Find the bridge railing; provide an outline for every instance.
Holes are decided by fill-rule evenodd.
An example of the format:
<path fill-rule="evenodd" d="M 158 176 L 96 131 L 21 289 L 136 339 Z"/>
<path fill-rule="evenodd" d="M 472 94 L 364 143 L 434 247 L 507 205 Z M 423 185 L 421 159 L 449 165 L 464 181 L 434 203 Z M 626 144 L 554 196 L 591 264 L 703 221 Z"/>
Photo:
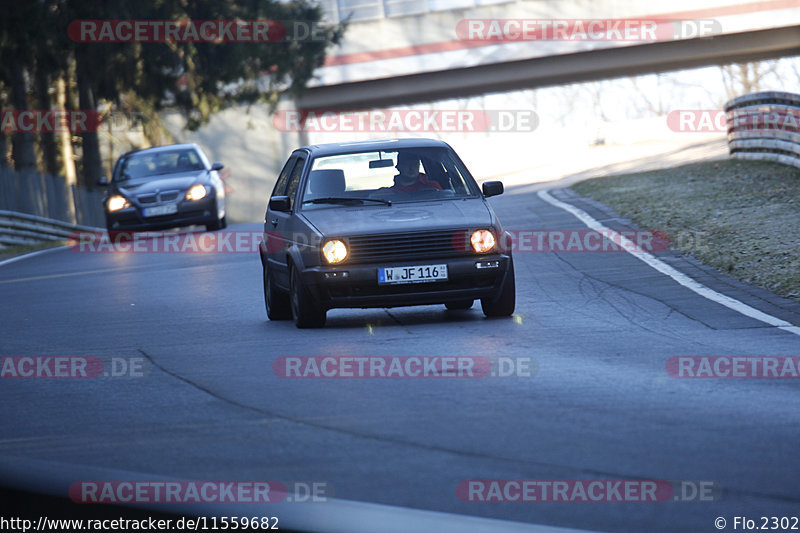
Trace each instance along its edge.
<path fill-rule="evenodd" d="M 744 95 L 730 100 L 725 106 L 727 122 L 729 151 L 732 158 L 743 159 L 773 161 L 800 168 L 800 95 L 784 92 L 768 91 Z"/>

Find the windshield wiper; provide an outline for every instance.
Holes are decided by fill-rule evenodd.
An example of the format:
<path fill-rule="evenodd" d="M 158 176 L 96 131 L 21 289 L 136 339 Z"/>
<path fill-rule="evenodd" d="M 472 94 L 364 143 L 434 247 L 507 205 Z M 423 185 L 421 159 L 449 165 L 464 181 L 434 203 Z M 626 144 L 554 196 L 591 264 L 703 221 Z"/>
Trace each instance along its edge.
<path fill-rule="evenodd" d="M 357 201 L 358 202 L 370 201 L 375 202 L 382 203 L 391 207 L 392 203 L 390 200 L 376 198 L 362 197 L 324 197 L 322 198 L 316 198 L 304 201 L 303 204 L 310 203 L 314 204 L 325 203 L 345 203 Z"/>

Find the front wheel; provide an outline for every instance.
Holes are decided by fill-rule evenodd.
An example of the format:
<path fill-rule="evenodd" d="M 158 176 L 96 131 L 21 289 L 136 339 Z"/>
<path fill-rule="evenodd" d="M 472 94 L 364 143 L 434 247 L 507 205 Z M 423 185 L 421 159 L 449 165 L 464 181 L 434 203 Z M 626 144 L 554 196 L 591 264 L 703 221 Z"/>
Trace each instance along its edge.
<path fill-rule="evenodd" d="M 515 280 L 513 263 L 513 259 L 510 259 L 509 266 L 505 279 L 498 293 L 491 297 L 481 299 L 482 310 L 487 317 L 506 317 L 512 315 L 515 309 Z"/>
<path fill-rule="evenodd" d="M 303 283 L 298 270 L 296 266 L 292 265 L 290 273 L 290 284 L 291 306 L 292 313 L 295 323 L 298 328 L 319 328 L 324 326 L 326 319 L 326 311 L 318 306 L 309 292 Z"/>
<path fill-rule="evenodd" d="M 227 228 L 227 223 L 226 216 L 224 215 L 220 218 L 219 218 L 214 222 L 205 225 L 207 231 L 216 231 Z M 218 213 L 217 209 L 215 204 L 214 213 Z"/>

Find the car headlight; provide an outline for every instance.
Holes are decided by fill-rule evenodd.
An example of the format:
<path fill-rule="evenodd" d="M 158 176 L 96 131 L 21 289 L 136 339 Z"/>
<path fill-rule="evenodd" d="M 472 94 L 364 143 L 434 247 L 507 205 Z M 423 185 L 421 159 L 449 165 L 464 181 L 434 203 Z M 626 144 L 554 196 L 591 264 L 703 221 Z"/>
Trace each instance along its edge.
<path fill-rule="evenodd" d="M 326 242 L 323 247 L 322 250 L 323 255 L 330 265 L 340 263 L 345 260 L 348 254 L 347 247 L 343 241 L 337 239 L 333 239 Z"/>
<path fill-rule="evenodd" d="M 186 194 L 185 199 L 190 200 L 199 200 L 205 197 L 207 194 L 206 188 L 201 184 L 196 184 L 189 189 Z"/>
<path fill-rule="evenodd" d="M 496 245 L 496 240 L 493 232 L 486 230 L 477 230 L 472 233 L 470 240 L 473 250 L 478 253 L 484 253 L 492 251 Z"/>
<path fill-rule="evenodd" d="M 107 210 L 110 212 L 116 211 L 129 206 L 129 204 L 126 198 L 120 195 L 114 195 L 108 198 L 107 205 Z"/>

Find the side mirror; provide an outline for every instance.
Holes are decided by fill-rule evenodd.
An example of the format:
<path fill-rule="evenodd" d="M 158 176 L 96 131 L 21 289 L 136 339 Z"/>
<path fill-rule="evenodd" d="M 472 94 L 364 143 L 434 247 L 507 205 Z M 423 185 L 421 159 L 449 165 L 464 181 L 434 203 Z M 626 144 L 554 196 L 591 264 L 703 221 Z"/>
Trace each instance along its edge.
<path fill-rule="evenodd" d="M 284 212 L 290 211 L 291 205 L 290 200 L 288 196 L 275 196 L 270 199 L 268 208 L 273 211 Z"/>
<path fill-rule="evenodd" d="M 107 177 L 105 176 L 102 177 L 95 183 L 99 186 L 107 186 L 109 185 L 109 181 Z"/>
<path fill-rule="evenodd" d="M 224 167 L 223 163 L 222 163 L 218 161 L 212 164 L 211 169 L 213 171 L 218 171 L 223 169 Z"/>
<path fill-rule="evenodd" d="M 489 197 L 498 195 L 503 194 L 504 190 L 503 182 L 499 181 L 487 181 L 482 184 L 482 191 L 485 197 Z"/>

